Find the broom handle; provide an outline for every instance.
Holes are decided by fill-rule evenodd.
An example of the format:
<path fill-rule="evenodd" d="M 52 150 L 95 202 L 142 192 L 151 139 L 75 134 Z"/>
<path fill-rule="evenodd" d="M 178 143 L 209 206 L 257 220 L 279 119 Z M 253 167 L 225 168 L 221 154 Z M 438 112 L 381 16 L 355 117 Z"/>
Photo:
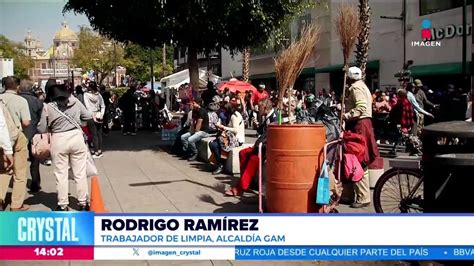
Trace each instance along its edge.
<path fill-rule="evenodd" d="M 288 120 L 290 125 L 292 124 L 291 117 L 292 113 L 291 112 L 291 107 L 292 91 L 293 87 L 291 85 L 290 88 L 288 90 L 288 101 L 289 99 L 288 106 Z"/>
<path fill-rule="evenodd" d="M 340 123 L 340 127 L 341 133 L 344 129 L 343 124 L 343 116 L 345 112 L 345 102 L 346 84 L 347 72 L 347 68 L 345 65 L 344 69 L 344 73 L 343 90 L 341 104 L 341 108 Z"/>

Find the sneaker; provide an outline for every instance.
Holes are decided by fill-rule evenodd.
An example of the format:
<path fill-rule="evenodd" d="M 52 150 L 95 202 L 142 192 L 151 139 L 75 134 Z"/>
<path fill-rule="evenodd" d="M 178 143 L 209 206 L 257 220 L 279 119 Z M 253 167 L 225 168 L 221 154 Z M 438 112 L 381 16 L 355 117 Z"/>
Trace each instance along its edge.
<path fill-rule="evenodd" d="M 193 154 L 195 155 L 191 155 L 188 159 L 188 161 L 193 161 L 197 160 L 198 156 L 198 154 Z"/>
<path fill-rule="evenodd" d="M 90 211 L 90 207 L 89 204 L 84 204 L 86 205 L 79 205 L 79 211 Z"/>
<path fill-rule="evenodd" d="M 123 136 L 127 136 L 131 133 L 126 132 L 125 133 L 124 131 Z"/>
<path fill-rule="evenodd" d="M 46 166 L 51 166 L 52 165 L 52 161 L 50 160 L 45 160 L 45 161 L 41 163 Z"/>
<path fill-rule="evenodd" d="M 133 136 L 136 136 L 138 134 L 134 132 L 130 134 Z"/>
<path fill-rule="evenodd" d="M 92 155 L 93 160 L 94 159 L 98 159 L 102 157 L 102 154 L 100 153 L 96 153 Z"/>
<path fill-rule="evenodd" d="M 220 165 L 212 172 L 213 175 L 217 175 L 222 173 L 223 171 L 223 167 L 224 166 Z"/>
<path fill-rule="evenodd" d="M 30 206 L 25 204 L 24 204 L 19 208 L 11 208 L 11 211 L 26 211 L 30 209 Z"/>
<path fill-rule="evenodd" d="M 56 210 L 57 211 L 69 211 L 69 207 L 67 206 L 64 207 L 58 206 Z"/>

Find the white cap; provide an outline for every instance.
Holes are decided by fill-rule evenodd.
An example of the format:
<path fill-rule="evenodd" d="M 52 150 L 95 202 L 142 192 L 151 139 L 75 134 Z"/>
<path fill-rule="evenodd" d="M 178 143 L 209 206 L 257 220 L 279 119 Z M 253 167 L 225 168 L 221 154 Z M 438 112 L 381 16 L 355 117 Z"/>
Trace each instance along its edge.
<path fill-rule="evenodd" d="M 265 89 L 265 84 L 260 84 L 259 87 Z"/>
<path fill-rule="evenodd" d="M 354 80 L 358 80 L 362 79 L 362 76 L 361 69 L 357 67 L 350 67 L 348 71 L 348 76 L 349 78 Z"/>

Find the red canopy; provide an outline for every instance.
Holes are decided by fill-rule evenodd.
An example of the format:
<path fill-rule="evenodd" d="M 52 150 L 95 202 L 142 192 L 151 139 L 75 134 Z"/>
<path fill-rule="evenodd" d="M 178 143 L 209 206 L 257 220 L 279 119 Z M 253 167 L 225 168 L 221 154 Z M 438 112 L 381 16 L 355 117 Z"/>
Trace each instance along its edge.
<path fill-rule="evenodd" d="M 230 80 L 232 81 L 228 81 L 221 83 L 217 86 L 219 91 L 223 91 L 226 89 L 224 88 L 229 88 L 229 91 L 235 93 L 238 91 L 242 92 L 249 91 L 249 90 L 254 92 L 252 93 L 256 93 L 258 90 L 251 84 L 243 81 L 235 80 Z"/>

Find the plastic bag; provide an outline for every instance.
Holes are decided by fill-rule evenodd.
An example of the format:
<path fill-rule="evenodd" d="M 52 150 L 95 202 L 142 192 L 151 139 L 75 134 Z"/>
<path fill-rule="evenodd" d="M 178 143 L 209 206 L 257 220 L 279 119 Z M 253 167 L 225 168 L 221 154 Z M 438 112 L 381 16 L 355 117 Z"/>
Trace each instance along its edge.
<path fill-rule="evenodd" d="M 320 174 L 318 178 L 316 197 L 316 203 L 322 205 L 326 205 L 330 203 L 330 183 L 328 169 L 326 161 L 324 161 L 322 165 Z"/>

